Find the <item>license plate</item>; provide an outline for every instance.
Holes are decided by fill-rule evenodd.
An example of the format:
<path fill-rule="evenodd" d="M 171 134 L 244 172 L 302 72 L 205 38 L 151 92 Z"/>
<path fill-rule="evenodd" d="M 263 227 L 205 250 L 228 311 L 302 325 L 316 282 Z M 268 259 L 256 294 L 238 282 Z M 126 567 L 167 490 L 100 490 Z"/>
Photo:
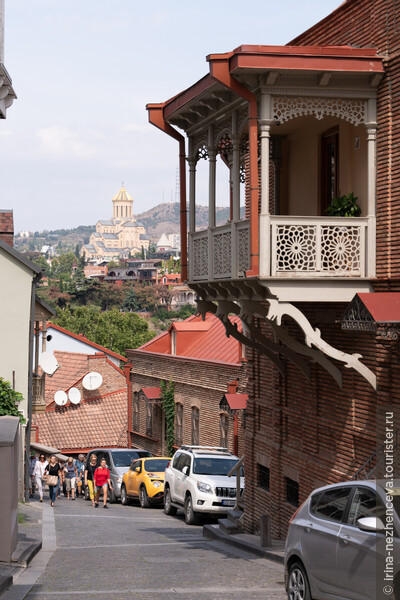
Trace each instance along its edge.
<path fill-rule="evenodd" d="M 235 505 L 235 501 L 233 500 L 223 500 L 222 503 L 223 506 L 233 506 Z"/>

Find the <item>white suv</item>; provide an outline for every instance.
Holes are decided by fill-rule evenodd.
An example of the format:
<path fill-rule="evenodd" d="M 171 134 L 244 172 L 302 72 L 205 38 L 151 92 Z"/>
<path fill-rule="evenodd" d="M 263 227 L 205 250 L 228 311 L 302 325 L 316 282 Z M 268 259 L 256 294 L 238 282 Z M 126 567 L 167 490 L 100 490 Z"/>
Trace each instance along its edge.
<path fill-rule="evenodd" d="M 229 452 L 226 448 L 221 448 L 202 446 L 182 446 L 176 453 L 165 471 L 164 494 L 164 512 L 168 515 L 175 514 L 178 508 L 184 508 L 185 520 L 187 524 L 196 524 L 199 520 L 200 513 L 215 515 L 226 514 L 229 508 L 234 506 L 236 502 L 236 476 L 226 477 L 238 461 L 238 457 Z M 241 473 L 240 485 L 242 493 L 244 485 L 243 473 Z"/>

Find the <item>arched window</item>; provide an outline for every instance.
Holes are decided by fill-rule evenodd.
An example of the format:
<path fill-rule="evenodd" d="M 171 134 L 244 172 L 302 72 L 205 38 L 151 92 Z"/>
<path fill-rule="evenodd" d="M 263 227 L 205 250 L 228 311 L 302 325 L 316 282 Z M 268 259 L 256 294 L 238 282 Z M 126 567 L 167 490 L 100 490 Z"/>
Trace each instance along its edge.
<path fill-rule="evenodd" d="M 194 445 L 199 445 L 199 409 L 196 407 L 192 407 L 192 427 L 191 444 Z"/>
<path fill-rule="evenodd" d="M 149 437 L 153 437 L 153 414 L 152 405 L 151 403 L 147 401 L 146 408 L 146 435 Z"/>
<path fill-rule="evenodd" d="M 176 403 L 175 408 L 175 441 L 177 445 L 181 445 L 183 441 L 183 404 L 179 403 Z"/>
<path fill-rule="evenodd" d="M 229 417 L 227 414 L 221 413 L 220 416 L 220 446 L 223 447 L 228 448 L 229 446 Z"/>
<path fill-rule="evenodd" d="M 132 423 L 134 431 L 139 432 L 140 428 L 140 403 L 139 394 L 135 392 L 134 396 L 133 407 L 133 423 Z"/>

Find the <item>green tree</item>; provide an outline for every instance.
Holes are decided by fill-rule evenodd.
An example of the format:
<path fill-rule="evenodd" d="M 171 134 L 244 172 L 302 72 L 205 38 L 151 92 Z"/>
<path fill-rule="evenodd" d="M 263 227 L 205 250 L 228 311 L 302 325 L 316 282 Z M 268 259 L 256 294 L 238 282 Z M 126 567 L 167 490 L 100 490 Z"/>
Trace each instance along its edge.
<path fill-rule="evenodd" d="M 83 306 L 73 309 L 67 308 L 59 312 L 55 323 L 77 334 L 81 333 L 94 342 L 104 346 L 122 355 L 126 355 L 126 350 L 136 348 L 142 345 L 154 337 L 154 333 L 150 331 L 147 321 L 140 316 L 134 313 L 122 313 L 115 309 L 101 312 L 100 308 L 93 306 Z"/>
<path fill-rule="evenodd" d="M 140 306 L 139 303 L 134 287 L 130 287 L 126 293 L 124 301 L 122 308 L 126 311 L 136 311 L 140 310 Z"/>
<path fill-rule="evenodd" d="M 26 421 L 23 416 L 19 411 L 17 406 L 17 402 L 21 402 L 23 398 L 22 394 L 14 390 L 9 382 L 4 379 L 5 378 L 0 377 L 0 416 L 15 416 L 19 417 L 20 422 L 25 423 Z"/>
<path fill-rule="evenodd" d="M 78 242 L 75 247 L 75 255 L 79 260 L 80 256 L 80 246 Z"/>
<path fill-rule="evenodd" d="M 71 276 L 72 270 L 73 265 L 76 259 L 75 255 L 70 252 L 61 254 L 52 260 L 51 271 L 51 275 L 54 277 L 59 277 L 62 275 L 66 275 Z"/>
<path fill-rule="evenodd" d="M 35 257 L 33 261 L 36 264 L 42 269 L 43 269 L 44 273 L 45 276 L 49 276 L 51 272 L 51 268 L 46 259 L 43 255 L 38 255 L 40 256 Z"/>
<path fill-rule="evenodd" d="M 141 259 L 144 260 L 145 258 L 145 251 L 143 245 L 141 248 Z"/>

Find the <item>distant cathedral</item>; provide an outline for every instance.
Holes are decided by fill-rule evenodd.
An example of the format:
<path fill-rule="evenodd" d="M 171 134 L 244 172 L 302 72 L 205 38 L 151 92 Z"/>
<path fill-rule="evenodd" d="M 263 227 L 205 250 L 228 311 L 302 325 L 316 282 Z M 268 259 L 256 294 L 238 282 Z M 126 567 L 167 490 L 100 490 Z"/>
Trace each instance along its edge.
<path fill-rule="evenodd" d="M 146 234 L 144 226 L 133 218 L 133 200 L 122 185 L 121 190 L 112 198 L 113 206 L 113 216 L 111 220 L 99 220 L 96 225 L 96 232 L 91 235 L 89 243 L 83 246 L 82 252 L 87 260 L 94 259 L 98 260 L 116 258 L 141 251 L 142 247 L 147 250 L 149 246 L 149 239 Z"/>

